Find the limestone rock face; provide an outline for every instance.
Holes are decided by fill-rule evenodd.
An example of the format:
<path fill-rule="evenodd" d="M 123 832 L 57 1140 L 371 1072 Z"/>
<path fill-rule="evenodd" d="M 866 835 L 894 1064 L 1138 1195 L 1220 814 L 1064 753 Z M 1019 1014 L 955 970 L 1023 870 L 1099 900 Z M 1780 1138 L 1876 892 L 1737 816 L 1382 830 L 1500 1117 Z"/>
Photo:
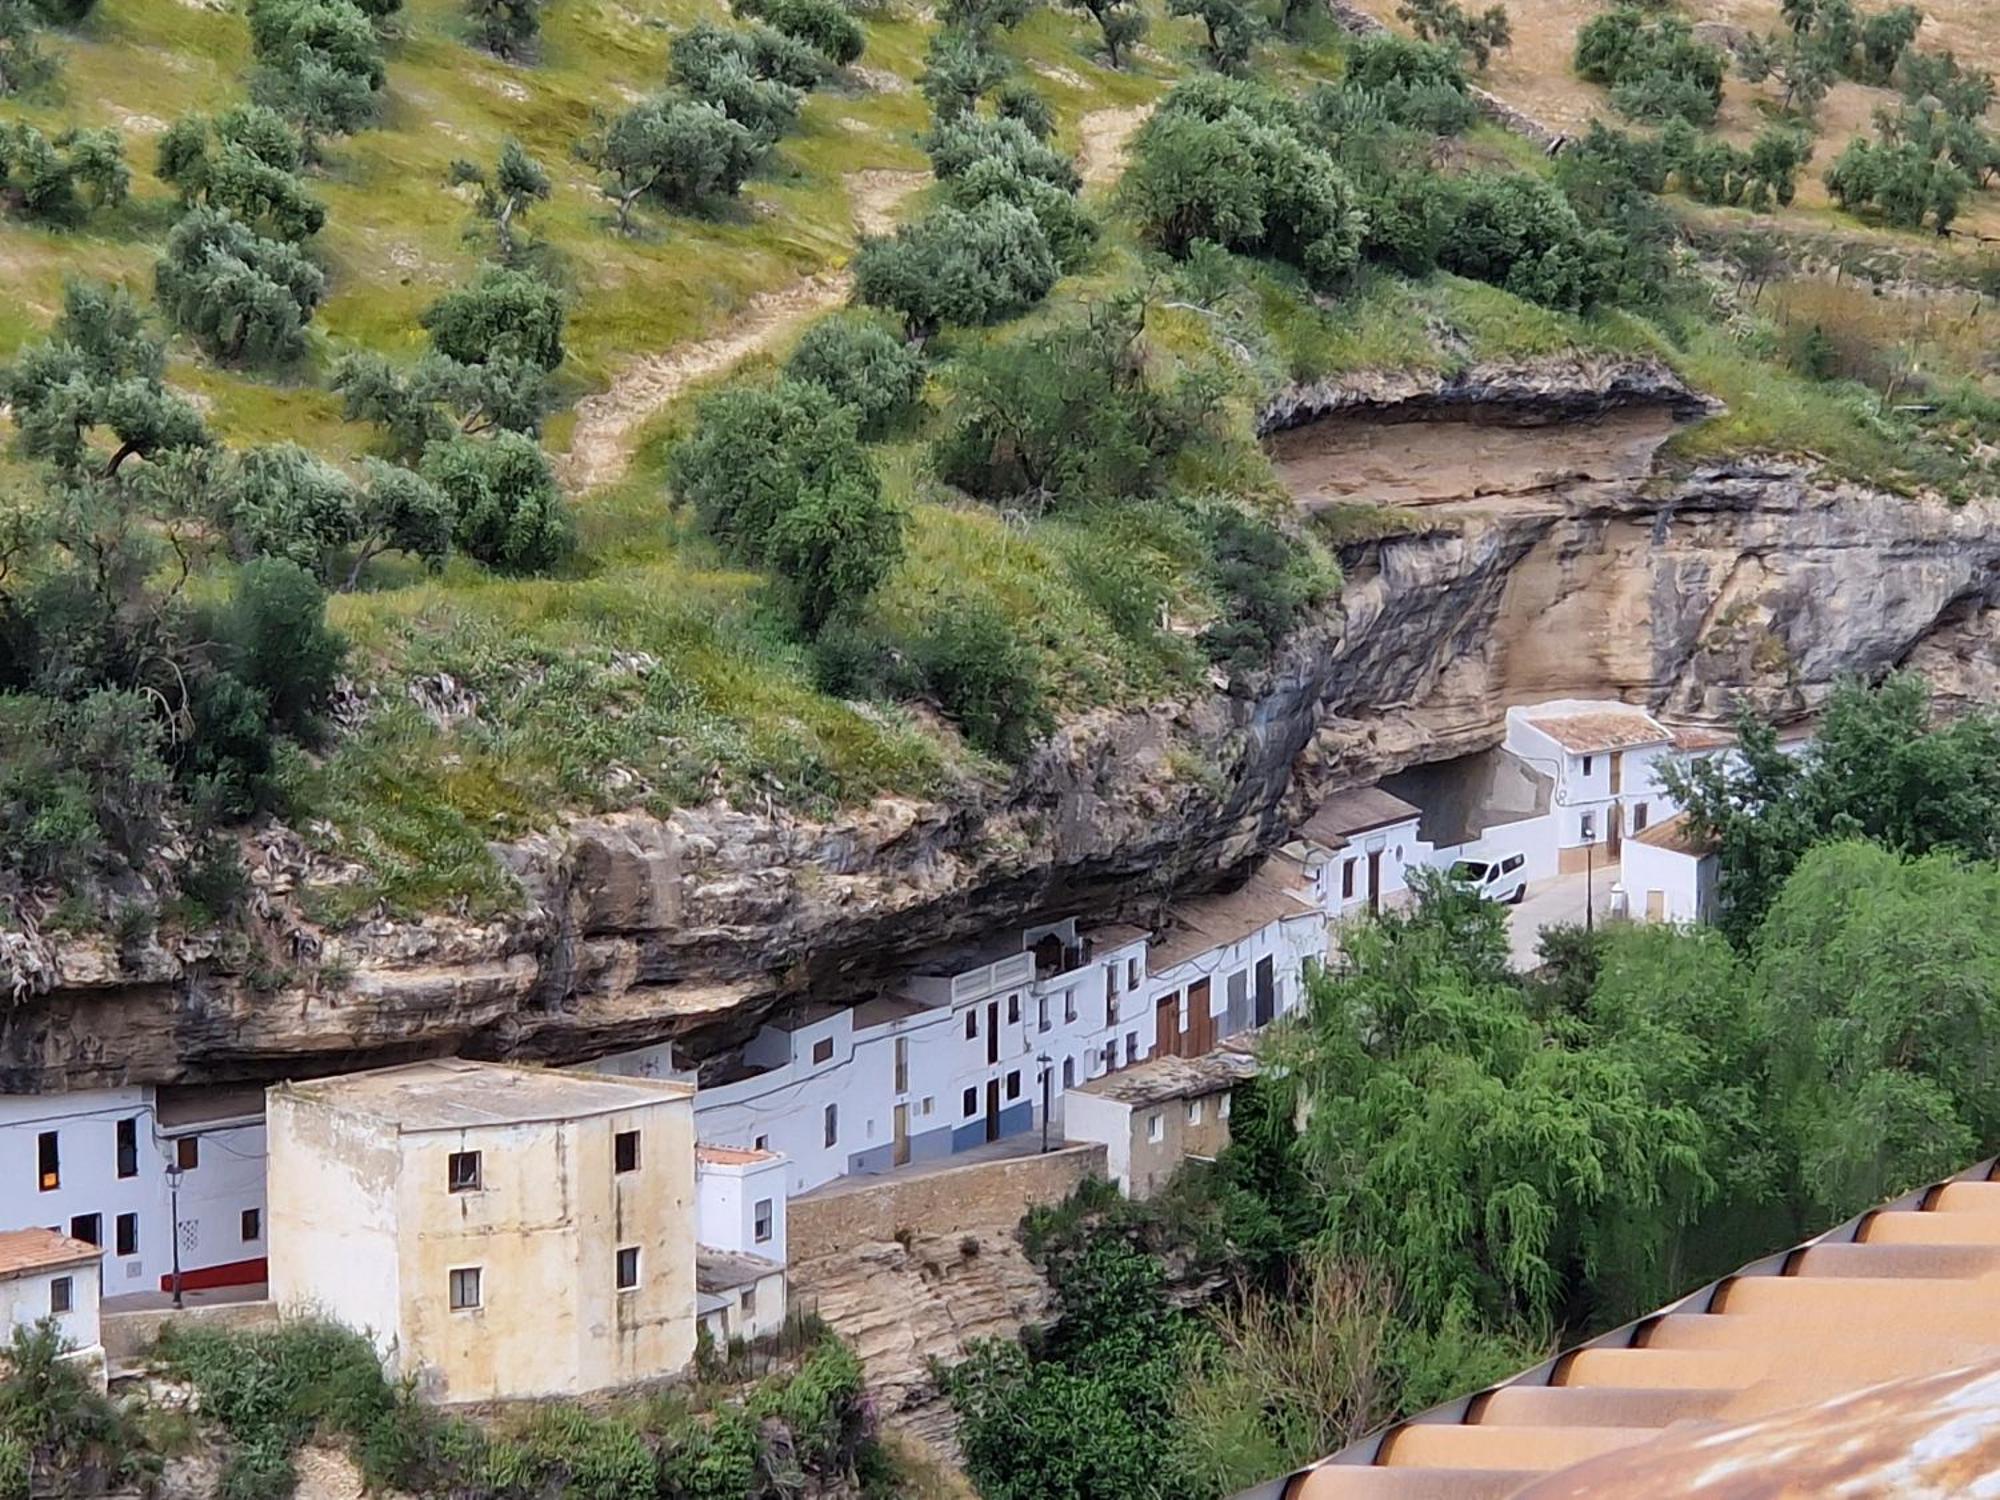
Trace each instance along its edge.
<path fill-rule="evenodd" d="M 1211 883 L 1277 840 L 1330 789 L 1497 744 L 1509 705 L 1567 695 L 1643 702 L 1676 722 L 1721 722 L 1741 697 L 1782 718 L 1809 717 L 1841 677 L 1907 665 L 1930 676 L 1948 705 L 2000 697 L 2000 509 L 1892 495 L 1830 478 L 1803 461 L 1745 458 L 1666 477 L 1571 476 L 1518 492 L 1483 492 L 1343 553 L 1346 584 L 1254 680 L 1070 722 L 1005 782 L 970 783 L 934 803 L 889 797 L 825 823 L 723 805 L 572 820 L 496 851 L 522 884 L 522 911 L 503 922 L 373 920 L 337 934 L 307 931 L 271 881 L 263 966 L 203 949 L 0 948 L 0 1087 L 15 1093 L 140 1082 L 273 1078 L 444 1053 L 564 1061 L 672 1039 L 696 1062 L 738 1045 L 779 1002 L 862 996 L 925 946 L 998 932 L 1031 909 L 1148 921 L 1170 893 Z M 1642 402 L 1684 411 L 1699 400 L 1650 362 L 1573 360 L 1439 376 L 1384 376 L 1288 393 L 1265 413 L 1273 427 L 1362 411 L 1398 419 L 1468 407 L 1518 423 Z"/>

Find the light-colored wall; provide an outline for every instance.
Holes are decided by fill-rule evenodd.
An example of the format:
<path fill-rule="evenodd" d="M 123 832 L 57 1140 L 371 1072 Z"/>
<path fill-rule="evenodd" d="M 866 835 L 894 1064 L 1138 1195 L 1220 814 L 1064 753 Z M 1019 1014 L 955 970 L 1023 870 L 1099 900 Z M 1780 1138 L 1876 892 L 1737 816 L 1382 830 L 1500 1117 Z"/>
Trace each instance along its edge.
<path fill-rule="evenodd" d="M 279 1086 L 266 1095 L 270 1164 L 267 1236 L 271 1251 L 270 1297 L 286 1311 L 319 1312 L 369 1335 L 396 1373 L 408 1367 L 414 1352 L 402 1345 L 401 1276 L 396 1215 L 400 1154 L 392 1127 L 332 1110 Z"/>
<path fill-rule="evenodd" d="M 1625 893 L 1629 916 L 1638 921 L 1652 920 L 1650 894 L 1660 892 L 1663 909 L 1659 920 L 1680 923 L 1707 921 L 1713 916 L 1716 861 L 1629 840 L 1623 845 L 1619 881 Z"/>
<path fill-rule="evenodd" d="M 756 1254 L 783 1264 L 786 1259 L 787 1164 L 781 1156 L 767 1161 L 742 1164 L 697 1161 L 697 1236 L 699 1243 L 716 1249 Z M 771 1238 L 760 1243 L 755 1236 L 755 1207 L 763 1199 L 772 1205 Z"/>
<path fill-rule="evenodd" d="M 1131 1190 L 1132 1150 L 1132 1107 L 1101 1095 L 1080 1090 L 1071 1090 L 1065 1096 L 1066 1133 L 1071 1140 L 1098 1144 L 1105 1150 L 1106 1176 L 1128 1194 Z"/>
<path fill-rule="evenodd" d="M 75 1217 L 95 1213 L 101 1218 L 105 1296 L 155 1290 L 172 1270 L 172 1217 L 165 1173 L 174 1140 L 159 1133 L 151 1089 L 135 1087 L 44 1095 L 0 1096 L 0 1225 L 54 1227 L 67 1234 Z M 264 1208 L 266 1146 L 261 1123 L 232 1128 L 175 1132 L 200 1135 L 200 1165 L 184 1175 L 179 1204 L 184 1272 L 264 1257 L 267 1241 L 242 1239 L 242 1210 Z M 61 1183 L 55 1191 L 40 1191 L 37 1171 L 39 1134 L 57 1132 Z M 124 1119 L 136 1120 L 138 1173 L 125 1179 L 117 1176 L 117 1124 Z M 138 1255 L 115 1257 L 117 1217 L 128 1212 L 138 1216 Z"/>
<path fill-rule="evenodd" d="M 694 1348 L 694 1141 L 691 1102 L 683 1098 L 587 1119 L 408 1134 L 403 1137 L 397 1203 L 402 1265 L 401 1316 L 406 1345 L 436 1396 L 456 1401 L 578 1394 L 674 1373 L 686 1364 Z M 481 1268 L 481 1307 L 457 1312 L 449 1307 L 449 1271 L 471 1265 Z M 481 1151 L 482 1188 L 470 1193 L 450 1193 L 448 1157 L 467 1149 Z M 634 1128 L 641 1132 L 640 1167 L 632 1173 L 613 1172 L 613 1136 Z M 615 1290 L 616 1250 L 630 1245 L 640 1249 L 640 1285 L 632 1291 Z"/>
<path fill-rule="evenodd" d="M 1315 896 L 1329 917 L 1339 917 L 1368 909 L 1368 857 L 1371 852 L 1380 852 L 1380 901 L 1393 906 L 1409 891 L 1407 869 L 1430 862 L 1431 848 L 1418 837 L 1419 818 L 1414 818 L 1360 835 L 1345 847 L 1332 852 L 1315 881 Z M 1350 863 L 1353 868 L 1352 897 L 1342 896 L 1345 888 L 1344 870 Z"/>
<path fill-rule="evenodd" d="M 52 1294 L 55 1281 L 68 1277 L 72 1290 L 72 1311 L 54 1316 L 55 1325 L 68 1345 L 77 1350 L 93 1349 L 101 1343 L 100 1312 L 100 1267 L 93 1261 L 42 1271 L 36 1271 L 0 1279 L 0 1328 L 29 1327 L 52 1315 Z"/>
<path fill-rule="evenodd" d="M 1190 1156 L 1212 1158 L 1228 1145 L 1230 1139 L 1226 1105 L 1230 1092 L 1225 1089 L 1193 1100 L 1177 1099 L 1130 1109 L 1130 1160 L 1128 1192 L 1137 1197 L 1148 1197 L 1166 1186 L 1176 1170 Z M 1159 1140 L 1153 1140 L 1153 1119 L 1159 1119 Z"/>

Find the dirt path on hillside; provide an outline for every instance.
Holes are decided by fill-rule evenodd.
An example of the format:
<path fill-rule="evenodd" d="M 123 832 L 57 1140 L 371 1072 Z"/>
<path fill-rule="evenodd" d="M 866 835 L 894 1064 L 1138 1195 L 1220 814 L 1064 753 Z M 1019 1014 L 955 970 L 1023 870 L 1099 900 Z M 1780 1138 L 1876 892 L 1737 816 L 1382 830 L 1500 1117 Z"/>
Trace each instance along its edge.
<path fill-rule="evenodd" d="M 1108 109 L 1087 113 L 1080 121 L 1081 146 L 1078 161 L 1078 169 L 1085 184 L 1103 184 L 1115 180 L 1125 167 L 1127 145 L 1131 137 L 1153 110 L 1150 104 L 1123 109 Z"/>
<path fill-rule="evenodd" d="M 643 425 L 692 385 L 723 372 L 755 354 L 782 343 L 808 321 L 842 304 L 851 290 L 851 275 L 840 270 L 819 273 L 754 298 L 715 336 L 635 360 L 616 375 L 609 389 L 579 401 L 569 450 L 556 461 L 562 483 L 573 495 L 616 481 L 626 472 Z M 895 208 L 928 180 L 928 173 L 871 170 L 850 174 L 846 180 L 856 223 L 864 234 L 886 233 L 893 226 Z"/>

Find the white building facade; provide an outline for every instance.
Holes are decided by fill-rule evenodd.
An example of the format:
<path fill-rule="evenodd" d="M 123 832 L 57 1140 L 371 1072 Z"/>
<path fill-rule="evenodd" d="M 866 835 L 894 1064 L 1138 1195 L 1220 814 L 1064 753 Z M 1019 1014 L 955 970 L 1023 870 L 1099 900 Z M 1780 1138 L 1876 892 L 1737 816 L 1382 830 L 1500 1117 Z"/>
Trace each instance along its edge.
<path fill-rule="evenodd" d="M 102 1248 L 104 1295 L 172 1289 L 176 1239 L 184 1291 L 266 1281 L 265 1145 L 261 1087 L 146 1087 L 0 1097 L 0 1224 L 42 1226 Z"/>
<path fill-rule="evenodd" d="M 1530 867 L 1530 876 L 1574 873 L 1617 862 L 1625 839 L 1672 815 L 1678 808 L 1659 777 L 1659 765 L 1673 750 L 1673 735 L 1643 710 L 1623 703 L 1557 700 L 1508 710 L 1504 743 L 1507 752 L 1545 772 L 1554 782 L 1552 825 L 1556 869 L 1551 871 Z"/>
<path fill-rule="evenodd" d="M 102 1251 L 98 1247 L 43 1228 L 25 1228 L 0 1233 L 0 1337 L 10 1336 L 13 1330 L 51 1321 L 73 1358 L 91 1367 L 95 1381 L 102 1390 L 104 1369 L 100 1315 Z"/>
<path fill-rule="evenodd" d="M 1716 912 L 1719 866 L 1716 856 L 1695 842 L 1687 826 L 1686 815 L 1676 815 L 1625 841 L 1622 852 L 1619 882 L 1627 903 L 1627 914 L 1635 920 L 1689 924 L 1713 921 Z"/>

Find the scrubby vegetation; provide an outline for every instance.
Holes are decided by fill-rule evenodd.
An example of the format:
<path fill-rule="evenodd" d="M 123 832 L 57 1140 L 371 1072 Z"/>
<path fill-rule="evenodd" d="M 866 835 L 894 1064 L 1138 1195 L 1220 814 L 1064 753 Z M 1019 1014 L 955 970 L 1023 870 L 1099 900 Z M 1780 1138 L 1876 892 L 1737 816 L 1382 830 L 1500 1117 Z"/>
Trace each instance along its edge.
<path fill-rule="evenodd" d="M 1026 1220 L 1022 1236 L 1056 1292 L 1054 1320 L 1021 1341 L 985 1345 L 948 1374 L 969 1471 L 985 1496 L 1221 1496 L 1323 1455 L 1393 1417 L 1472 1390 L 1894 1194 L 1952 1172 L 2000 1143 L 2000 1100 L 1978 1059 L 1999 998 L 1991 739 L 2000 727 L 1988 714 L 1927 728 L 1922 688 L 1901 680 L 1879 691 L 1844 689 L 1803 760 L 1787 773 L 1767 727 L 1746 719 L 1746 769 L 1709 761 L 1692 774 L 1696 828 L 1719 841 L 1734 935 L 1640 924 L 1544 933 L 1544 970 L 1528 980 L 1512 973 L 1501 910 L 1438 878 L 1422 883 L 1414 910 L 1384 915 L 1346 938 L 1344 964 L 1313 982 L 1310 1009 L 1265 1041 L 1271 1070 L 1234 1096 L 1232 1144 L 1213 1165 L 1190 1164 L 1159 1199 L 1136 1205 L 1099 1186 Z M 1176 1304 L 1218 1285 L 1192 1312 Z"/>

